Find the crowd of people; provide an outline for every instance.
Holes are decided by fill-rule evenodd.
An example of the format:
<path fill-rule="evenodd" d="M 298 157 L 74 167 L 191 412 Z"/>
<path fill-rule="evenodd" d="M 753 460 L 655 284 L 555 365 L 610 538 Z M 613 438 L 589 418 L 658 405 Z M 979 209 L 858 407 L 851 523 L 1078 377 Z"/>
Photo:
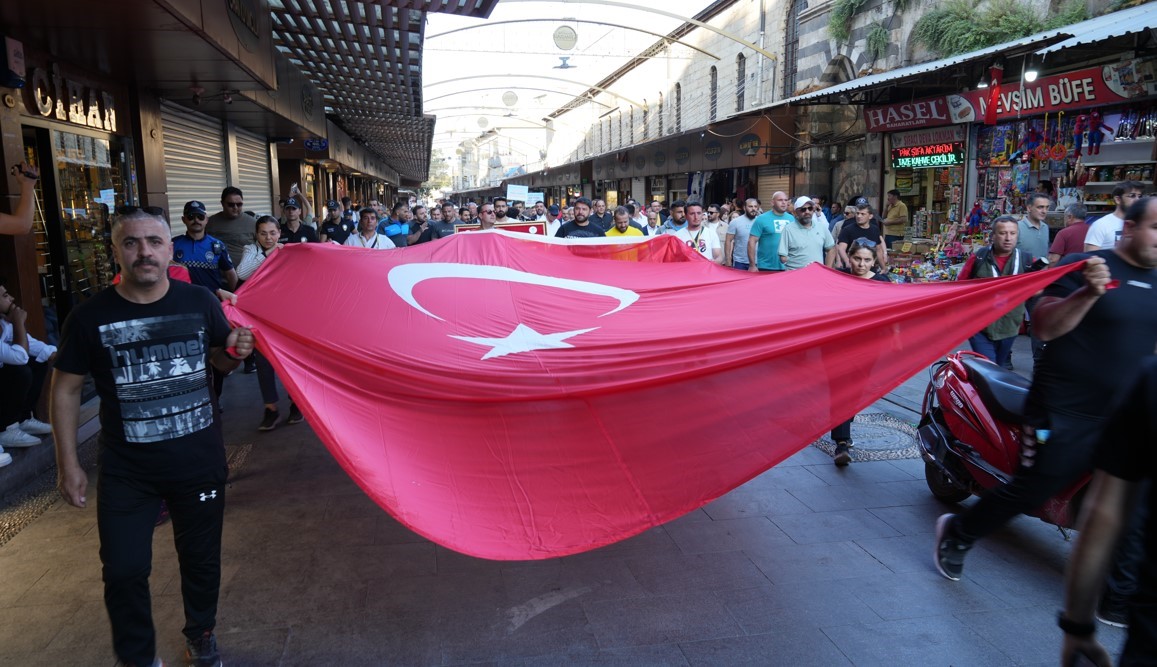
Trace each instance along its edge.
<path fill-rule="evenodd" d="M 467 225 L 486 230 L 510 222 L 538 222 L 555 238 L 673 236 L 708 260 L 736 270 L 776 274 L 822 263 L 859 279 L 888 282 L 889 242 L 908 220 L 897 192 L 889 193 L 882 218 L 863 197 L 827 208 L 823 199 L 775 192 L 766 211 L 757 197 L 722 205 L 680 200 L 609 207 L 604 200 L 579 197 L 563 206 L 512 203 L 500 197 L 484 202 L 397 203 L 388 209 L 373 199 L 361 207 L 347 198 L 328 201 L 318 215 L 296 188 L 281 200 L 276 216 L 247 212 L 243 191 L 230 186 L 221 193 L 220 211 L 210 215 L 205 202 L 189 201 L 182 208 L 183 233 L 175 238 L 160 208 L 120 207 L 112 224 L 112 251 L 120 270 L 116 284 L 77 306 L 65 322 L 58 347 L 40 342 L 27 331 L 25 311 L 0 284 L 0 439 L 3 447 L 32 447 L 52 432 L 56 445 L 60 493 L 72 506 L 87 507 L 88 476 L 79 464 L 77 435 L 82 387 L 90 375 L 101 400 L 101 458 L 97 512 L 106 601 L 116 655 L 126 665 L 158 665 L 148 586 L 152 532 L 163 505 L 169 510 L 180 560 L 188 664 L 220 665 L 214 630 L 220 581 L 221 534 L 227 473 L 218 402 L 227 376 L 236 369 L 257 373 L 264 412 L 256 428 L 267 432 L 282 423 L 274 367 L 255 349 L 252 331 L 228 324 L 219 305 L 287 243 L 324 243 L 388 250 L 436 241 Z M 1142 198 L 1140 184 L 1125 183 L 1114 192 L 1116 211 L 1087 226 L 1083 205 L 1066 208 L 1066 227 L 1051 241 L 1045 216 L 1053 203 L 1045 193 L 1028 196 L 1025 214 L 994 219 L 990 243 L 969 258 L 960 279 L 1010 276 L 1039 267 L 1038 257 L 1060 265 L 1085 260 L 1084 270 L 1064 276 L 1037 298 L 984 327 L 969 342 L 996 363 L 1009 363 L 1010 344 L 1027 316 L 1039 350 L 1024 431 L 1024 460 L 1016 476 L 958 515 L 944 515 L 936 525 L 936 568 L 949 579 L 959 579 L 970 547 L 1019 513 L 1033 508 L 1083 474 L 1098 469 L 1069 576 L 1069 601 L 1058 623 L 1067 635 L 1066 649 L 1107 665 L 1107 655 L 1094 639 L 1093 617 L 1134 628 L 1125 655 L 1153 656 L 1157 567 L 1143 555 L 1154 542 L 1152 496 L 1134 502 L 1128 492 L 1157 473 L 1157 458 L 1132 435 L 1157 432 L 1153 399 L 1157 392 L 1157 198 Z M 0 214 L 0 233 L 28 233 L 35 170 L 20 164 L 24 194 L 12 214 Z M 832 429 L 835 465 L 848 466 L 853 445 L 850 420 Z M 43 384 L 52 368 L 50 425 L 37 417 Z M 1115 560 L 1119 566 L 1099 596 L 1103 574 Z M 287 425 L 305 420 L 291 400 Z M 1112 548 L 1121 532 L 1127 535 L 1115 558 Z M 0 450 L 0 467 L 12 460 Z"/>

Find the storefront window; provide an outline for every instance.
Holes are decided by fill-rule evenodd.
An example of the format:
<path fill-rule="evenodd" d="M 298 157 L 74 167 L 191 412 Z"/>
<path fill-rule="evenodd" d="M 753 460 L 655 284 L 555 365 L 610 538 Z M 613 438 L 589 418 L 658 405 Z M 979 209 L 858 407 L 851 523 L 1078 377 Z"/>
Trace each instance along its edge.
<path fill-rule="evenodd" d="M 111 217 L 119 205 L 136 201 L 131 154 L 122 138 L 92 136 L 57 130 L 24 128 L 25 155 L 45 172 L 49 163 L 54 168 L 38 186 L 35 230 L 42 291 L 48 319 L 61 321 L 72 308 L 110 285 L 117 271 L 111 250 Z"/>

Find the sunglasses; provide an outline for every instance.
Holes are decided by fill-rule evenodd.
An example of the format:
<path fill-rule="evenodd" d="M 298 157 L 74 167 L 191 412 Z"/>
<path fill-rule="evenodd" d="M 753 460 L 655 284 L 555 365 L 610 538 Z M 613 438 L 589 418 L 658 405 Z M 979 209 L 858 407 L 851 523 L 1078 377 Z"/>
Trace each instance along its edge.
<path fill-rule="evenodd" d="M 243 202 L 238 202 L 240 203 L 225 203 L 225 206 L 231 207 L 235 207 L 239 208 L 244 206 Z"/>
<path fill-rule="evenodd" d="M 875 248 L 878 242 L 870 240 L 866 238 L 859 238 L 852 242 L 852 247 L 856 247 Z"/>
<path fill-rule="evenodd" d="M 483 209 L 479 211 L 482 214 L 494 214 L 496 210 L 492 209 Z"/>
<path fill-rule="evenodd" d="M 164 216 L 164 209 L 159 207 L 146 206 L 142 207 L 131 205 L 123 205 L 116 208 L 115 211 L 118 215 L 125 216 L 129 216 L 141 211 L 149 215 L 156 216 Z"/>
<path fill-rule="evenodd" d="M 799 210 L 806 211 L 811 211 L 815 210 L 813 206 L 809 205 L 808 206 L 804 206 L 799 208 Z"/>

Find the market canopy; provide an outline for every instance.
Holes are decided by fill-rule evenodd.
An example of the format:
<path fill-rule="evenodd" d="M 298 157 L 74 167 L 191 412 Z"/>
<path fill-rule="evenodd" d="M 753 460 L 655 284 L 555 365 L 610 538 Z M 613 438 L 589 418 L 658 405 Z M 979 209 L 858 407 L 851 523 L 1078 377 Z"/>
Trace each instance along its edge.
<path fill-rule="evenodd" d="M 566 242 L 507 232 L 460 234 L 440 241 L 388 252 L 302 243 L 279 250 L 243 288 L 229 318 L 253 328 L 262 349 L 328 449 L 365 492 L 404 525 L 438 543 L 466 554 L 493 559 L 538 559 L 571 554 L 613 543 L 692 511 L 772 467 L 867 406 L 1061 274 L 1062 269 L 1016 277 L 943 284 L 892 285 L 854 278 L 817 265 L 780 275 L 743 273 L 708 262 L 670 235 L 635 244 L 599 239 Z"/>

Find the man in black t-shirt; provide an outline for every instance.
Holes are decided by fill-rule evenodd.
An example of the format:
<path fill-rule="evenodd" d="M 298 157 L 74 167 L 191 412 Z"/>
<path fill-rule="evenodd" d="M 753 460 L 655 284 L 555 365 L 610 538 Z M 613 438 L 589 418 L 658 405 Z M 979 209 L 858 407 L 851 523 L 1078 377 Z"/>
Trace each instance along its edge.
<path fill-rule="evenodd" d="M 600 227 L 588 220 L 591 213 L 591 201 L 585 197 L 580 197 L 574 201 L 574 220 L 561 225 L 555 236 L 559 238 L 576 238 L 605 237 L 605 231 Z"/>
<path fill-rule="evenodd" d="M 1152 446 L 1157 440 L 1157 358 L 1149 357 L 1134 385 L 1124 392 L 1107 421 L 1096 452 L 1096 471 L 1083 504 L 1078 537 L 1066 570 L 1066 606 L 1058 623 L 1065 632 L 1062 664 L 1068 665 L 1081 652 L 1098 665 L 1111 665 L 1111 657 L 1095 639 L 1094 611 L 1103 578 L 1109 569 L 1115 545 L 1129 524 L 1132 513 L 1130 500 L 1146 482 L 1150 487 L 1157 476 L 1157 450 Z M 1141 561 L 1138 591 L 1134 595 L 1127 621 L 1129 632 L 1121 658 L 1121 665 L 1151 664 L 1157 653 L 1157 559 L 1147 558 Z M 1137 508 L 1144 517 L 1142 534 L 1146 535 L 1143 547 L 1149 555 L 1157 553 L 1157 497 L 1150 493 L 1139 500 L 1145 504 Z"/>
<path fill-rule="evenodd" d="M 106 607 L 112 628 L 114 652 L 123 664 L 152 665 L 157 655 L 148 581 L 151 564 L 153 528 L 163 500 L 169 508 L 181 567 L 181 588 L 184 601 L 187 659 L 191 665 L 220 665 L 214 633 L 220 582 L 220 557 L 226 471 L 226 461 L 215 393 L 211 390 L 210 371 L 229 372 L 253 351 L 253 335 L 248 329 L 231 329 L 215 297 L 203 288 L 169 280 L 166 268 L 173 254 L 170 231 L 160 209 L 136 209 L 114 219 L 111 243 L 122 281 L 74 308 L 64 325 L 52 385 L 51 421 L 56 442 L 59 492 L 70 505 L 85 508 L 88 479 L 77 457 L 77 434 L 81 396 L 86 374 L 91 374 L 101 401 L 100 459 L 97 514 Z"/>
<path fill-rule="evenodd" d="M 856 214 L 854 224 L 845 223 L 841 228 L 837 244 L 838 267 L 845 267 L 850 266 L 847 250 L 856 239 L 865 238 L 869 243 L 869 247 L 873 246 L 877 261 L 882 270 L 886 271 L 887 265 L 886 245 L 882 231 L 874 216 L 870 205 L 866 203 L 856 207 Z"/>
<path fill-rule="evenodd" d="M 1067 256 L 1059 265 L 1088 260 L 1082 273 L 1069 273 L 1045 289 L 1032 314 L 1036 334 L 1047 344 L 1035 371 L 1025 409 L 1020 466 L 1012 481 L 991 489 L 961 515 L 943 514 L 936 524 L 936 567 L 947 579 L 960 579 L 965 555 L 975 541 L 994 532 L 1020 513 L 1032 511 L 1092 470 L 1094 448 L 1112 396 L 1134 377 L 1141 362 L 1157 349 L 1157 198 L 1145 198 L 1132 205 L 1127 212 L 1122 241 L 1114 249 Z M 1127 595 L 1127 582 L 1109 580 L 1108 585 L 1113 592 Z"/>

